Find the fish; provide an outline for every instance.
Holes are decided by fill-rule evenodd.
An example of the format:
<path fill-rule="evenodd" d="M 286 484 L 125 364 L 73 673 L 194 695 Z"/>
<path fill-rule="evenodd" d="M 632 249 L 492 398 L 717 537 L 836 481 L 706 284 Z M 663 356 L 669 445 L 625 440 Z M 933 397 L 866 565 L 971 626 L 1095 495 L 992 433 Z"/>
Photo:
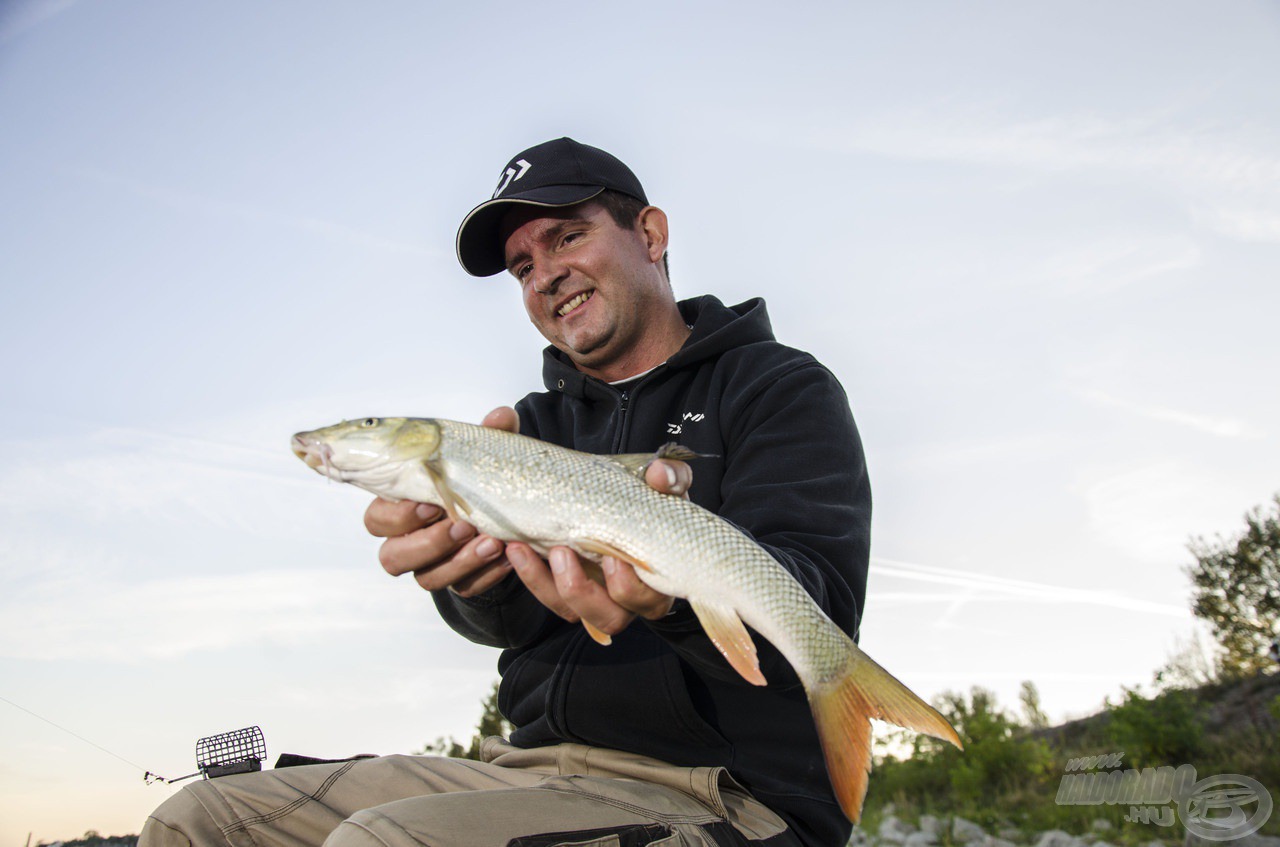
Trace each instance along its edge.
<path fill-rule="evenodd" d="M 605 455 L 580 452 L 499 429 L 434 418 L 370 417 L 294 434 L 290 447 L 307 465 L 330 479 L 352 484 L 389 501 L 411 500 L 441 506 L 451 519 L 469 521 L 478 531 L 507 542 L 523 541 L 545 558 L 553 546 L 569 546 L 588 564 L 608 555 L 632 564 L 643 583 L 664 594 L 685 599 L 719 652 L 749 684 L 765 685 L 750 627 L 780 650 L 799 677 L 811 707 L 833 791 L 847 819 L 858 822 L 871 771 L 871 717 L 962 746 L 959 735 L 945 718 L 874 661 L 822 610 L 800 583 L 754 540 L 722 518 L 684 498 L 658 492 L 643 481 L 645 468 L 657 458 L 692 459 L 697 455 L 679 445 L 667 445 L 654 453 Z M 606 645 L 610 636 L 583 622 L 592 638 Z"/>

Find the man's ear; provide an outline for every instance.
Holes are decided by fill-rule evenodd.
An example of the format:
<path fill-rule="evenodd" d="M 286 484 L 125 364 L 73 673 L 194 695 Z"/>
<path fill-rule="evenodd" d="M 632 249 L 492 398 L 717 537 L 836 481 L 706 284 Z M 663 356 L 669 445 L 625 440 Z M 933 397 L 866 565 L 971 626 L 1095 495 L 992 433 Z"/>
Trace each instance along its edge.
<path fill-rule="evenodd" d="M 648 254 L 652 262 L 659 263 L 667 250 L 668 240 L 668 221 L 665 212 L 654 206 L 647 206 L 640 213 L 637 222 L 645 239 Z"/>

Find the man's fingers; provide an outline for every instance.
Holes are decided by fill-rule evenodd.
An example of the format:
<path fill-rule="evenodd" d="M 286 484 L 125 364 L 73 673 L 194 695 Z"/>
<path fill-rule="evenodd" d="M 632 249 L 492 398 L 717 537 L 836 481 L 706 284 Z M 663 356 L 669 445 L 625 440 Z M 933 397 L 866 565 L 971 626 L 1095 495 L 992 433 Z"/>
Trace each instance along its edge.
<path fill-rule="evenodd" d="M 379 561 L 387 572 L 395 577 L 439 561 L 450 555 L 463 543 L 474 537 L 475 531 L 469 523 L 444 520 L 418 530 L 386 539 L 379 549 Z"/>
<path fill-rule="evenodd" d="M 469 576 L 462 578 L 450 586 L 450 590 L 463 597 L 473 597 L 489 590 L 508 577 L 512 572 L 512 567 L 508 559 L 504 555 L 483 566 Z"/>
<path fill-rule="evenodd" d="M 502 557 L 503 549 L 502 543 L 488 536 L 483 535 L 472 539 L 445 560 L 418 568 L 413 571 L 415 579 L 422 588 L 432 591 L 455 586 L 468 580 L 473 579 Z"/>
<path fill-rule="evenodd" d="M 577 622 L 580 618 L 561 596 L 548 562 L 544 560 L 526 544 L 512 543 L 507 546 L 507 556 L 518 576 L 532 594 L 546 607 L 559 616 L 571 622 Z"/>
<path fill-rule="evenodd" d="M 672 459 L 655 459 L 647 468 L 645 474 L 645 482 L 653 488 L 663 493 L 679 496 L 686 496 L 692 483 L 692 469 L 688 463 Z"/>
<path fill-rule="evenodd" d="M 610 598 L 619 606 L 644 618 L 653 620 L 664 616 L 671 611 L 674 601 L 673 597 L 660 593 L 643 582 L 637 574 L 635 568 L 628 563 L 607 556 L 602 559 L 601 566 L 606 582 L 606 589 Z"/>
<path fill-rule="evenodd" d="M 436 522 L 442 517 L 443 512 L 438 506 L 410 501 L 393 502 L 377 497 L 367 509 L 364 516 L 365 527 L 373 536 L 387 538 L 404 535 Z"/>
<path fill-rule="evenodd" d="M 482 425 L 487 427 L 505 430 L 514 433 L 519 433 L 519 417 L 513 408 L 504 406 L 496 408 L 487 414 L 482 421 Z"/>
<path fill-rule="evenodd" d="M 566 547 L 555 547 L 550 551 L 549 564 L 558 593 L 565 603 L 583 620 L 587 621 L 601 631 L 611 635 L 621 633 L 635 617 L 631 611 L 619 605 L 610 595 L 607 589 L 588 576 L 575 552 Z"/>

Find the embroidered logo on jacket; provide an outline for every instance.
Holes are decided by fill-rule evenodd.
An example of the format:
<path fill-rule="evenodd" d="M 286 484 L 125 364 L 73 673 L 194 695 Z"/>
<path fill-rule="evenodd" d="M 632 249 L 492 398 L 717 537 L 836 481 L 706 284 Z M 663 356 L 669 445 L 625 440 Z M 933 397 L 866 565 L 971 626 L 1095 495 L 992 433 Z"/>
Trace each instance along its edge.
<path fill-rule="evenodd" d="M 685 423 L 702 421 L 705 417 L 705 413 L 697 413 L 685 412 L 679 422 L 671 423 L 667 423 L 667 434 L 672 435 L 680 435 L 683 431 Z"/>

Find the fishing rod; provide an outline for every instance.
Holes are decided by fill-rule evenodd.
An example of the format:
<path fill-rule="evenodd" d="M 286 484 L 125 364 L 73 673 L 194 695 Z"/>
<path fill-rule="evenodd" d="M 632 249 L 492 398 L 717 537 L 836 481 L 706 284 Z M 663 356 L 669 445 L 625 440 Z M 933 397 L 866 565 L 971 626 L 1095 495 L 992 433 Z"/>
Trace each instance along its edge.
<path fill-rule="evenodd" d="M 186 776 L 170 779 L 148 770 L 87 738 L 31 710 L 0 695 L 0 700 L 119 760 L 144 773 L 144 780 L 148 785 L 158 782 L 172 784 L 201 775 L 207 779 L 242 773 L 260 771 L 266 756 L 265 740 L 260 728 L 256 726 L 231 731 L 199 739 L 196 746 L 197 771 Z"/>

